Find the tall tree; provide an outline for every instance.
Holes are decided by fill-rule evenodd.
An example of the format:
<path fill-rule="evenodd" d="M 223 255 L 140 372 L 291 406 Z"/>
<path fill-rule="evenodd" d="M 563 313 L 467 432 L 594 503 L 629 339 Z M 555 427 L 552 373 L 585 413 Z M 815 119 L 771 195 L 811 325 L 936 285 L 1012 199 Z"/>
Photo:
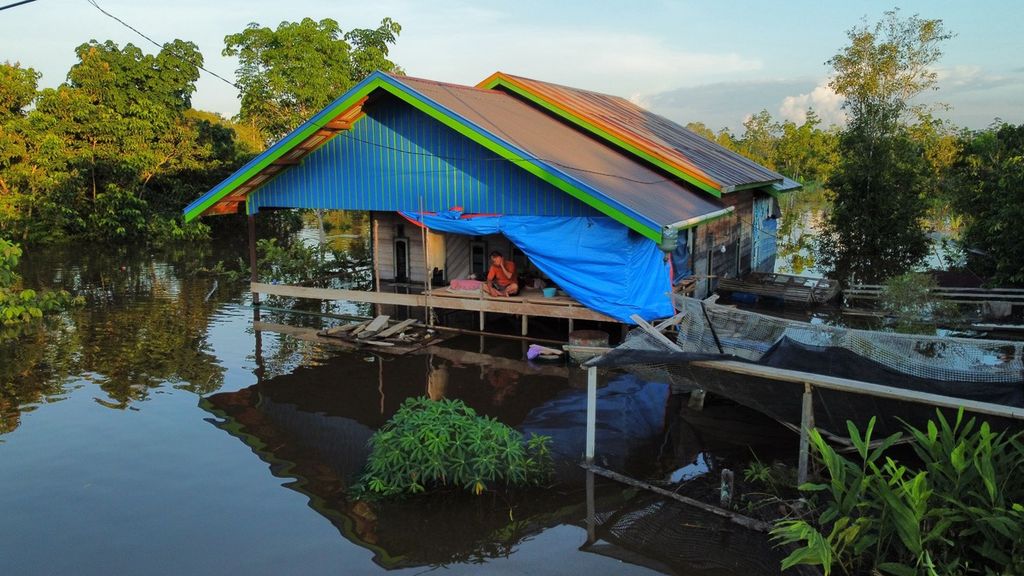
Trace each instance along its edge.
<path fill-rule="evenodd" d="M 824 130 L 820 128 L 821 121 L 813 109 L 809 109 L 802 124 L 798 125 L 794 122 L 787 120 L 781 126 L 781 134 L 775 146 L 774 155 L 774 163 L 777 170 L 793 179 L 803 182 L 814 182 L 823 183 L 829 178 L 838 160 L 836 151 L 837 143 L 837 133 L 833 130 Z"/>
<path fill-rule="evenodd" d="M 971 270 L 989 277 L 997 283 L 1024 284 L 1024 206 L 1024 125 L 1016 126 L 1003 124 L 964 138 L 961 152 L 952 166 L 952 203 L 954 210 L 964 218 L 963 241 L 967 248 L 968 262 Z"/>
<path fill-rule="evenodd" d="M 739 152 L 758 163 L 768 168 L 775 169 L 775 146 L 782 127 L 775 121 L 767 110 L 763 110 L 749 117 L 743 124 L 745 130 L 739 142 Z"/>
<path fill-rule="evenodd" d="M 922 152 L 908 130 L 908 120 L 923 113 L 923 108 L 913 103 L 914 96 L 936 87 L 936 75 L 931 67 L 941 56 L 941 43 L 952 36 L 945 31 L 941 20 L 927 20 L 914 16 L 903 20 L 896 11 L 889 11 L 876 25 L 855 27 L 847 33 L 851 43 L 828 61 L 834 72 L 830 87 L 844 98 L 849 121 L 839 140 L 840 163 L 828 183 L 834 208 L 827 217 L 817 248 L 819 265 L 835 278 L 874 282 L 903 273 L 919 263 L 927 253 L 928 243 L 922 222 L 927 207 L 922 195 L 927 172 Z"/>
<path fill-rule="evenodd" d="M 237 164 L 238 152 L 224 154 L 225 129 L 188 114 L 202 58 L 195 44 L 174 40 L 152 55 L 130 44 L 120 47 L 112 42 L 90 42 L 77 47 L 78 62 L 69 70 L 67 82 L 55 88 L 35 92 L 36 74 L 8 64 L 0 67 L 0 232 L 36 243 L 68 236 L 87 235 L 96 239 L 130 241 L 165 234 L 180 235 L 185 231 L 176 223 L 181 207 L 196 195 L 195 185 L 207 188 L 222 163 Z M 201 234 L 204 225 L 187 229 Z"/>
<path fill-rule="evenodd" d="M 401 30 L 400 25 L 389 18 L 384 18 L 377 29 L 355 29 L 345 33 L 333 19 L 314 20 L 306 18 L 299 22 L 282 22 L 275 30 L 252 23 L 244 31 L 226 36 L 223 55 L 239 57 L 239 66 L 236 72 L 241 102 L 239 121 L 256 127 L 262 134 L 267 145 L 278 140 L 375 70 L 401 72 L 400 68 L 388 59 L 389 46 L 394 44 Z"/>

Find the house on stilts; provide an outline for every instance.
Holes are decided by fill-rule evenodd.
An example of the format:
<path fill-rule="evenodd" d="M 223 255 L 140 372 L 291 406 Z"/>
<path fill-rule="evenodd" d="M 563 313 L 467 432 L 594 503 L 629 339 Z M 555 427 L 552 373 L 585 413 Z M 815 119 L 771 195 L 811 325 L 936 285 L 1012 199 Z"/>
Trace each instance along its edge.
<path fill-rule="evenodd" d="M 333 290 L 257 282 L 253 245 L 253 293 L 480 312 L 522 315 L 524 335 L 530 316 L 576 319 L 632 323 L 634 313 L 648 320 L 673 314 L 667 293 L 682 286 L 699 297 L 712 292 L 716 279 L 773 270 L 775 255 L 776 196 L 799 186 L 794 182 L 622 98 L 499 73 L 472 87 L 376 72 L 184 209 L 185 219 L 246 211 L 252 245 L 257 215 L 267 209 L 367 210 L 372 220 L 375 281 L 373 291 Z M 548 299 L 529 287 L 513 298 L 493 298 L 441 286 L 486 274 L 490 251 L 497 250 L 516 261 L 518 270 L 556 284 L 566 295 Z M 420 286 L 403 294 L 385 288 L 395 283 Z"/>

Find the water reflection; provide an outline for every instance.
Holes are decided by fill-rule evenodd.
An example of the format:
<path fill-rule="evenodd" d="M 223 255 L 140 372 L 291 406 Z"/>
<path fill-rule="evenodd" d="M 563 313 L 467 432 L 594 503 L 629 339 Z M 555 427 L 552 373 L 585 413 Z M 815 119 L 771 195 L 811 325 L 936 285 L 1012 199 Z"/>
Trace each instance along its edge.
<path fill-rule="evenodd" d="M 212 352 L 207 336 L 210 323 L 225 300 L 237 297 L 242 287 L 224 285 L 207 300 L 212 282 L 209 278 L 188 277 L 187 268 L 212 257 L 209 249 L 174 249 L 155 254 L 127 249 L 78 252 L 70 248 L 62 250 L 30 251 L 20 267 L 28 287 L 62 288 L 87 297 L 86 305 L 18 333 L 5 333 L 0 340 L 0 434 L 17 429 L 23 412 L 32 410 L 41 402 L 58 401 L 66 392 L 75 375 L 95 383 L 102 392 L 95 401 L 109 408 L 124 409 L 149 398 L 153 390 L 168 384 L 200 394 L 212 392 L 222 386 L 224 370 Z"/>
<path fill-rule="evenodd" d="M 433 353 L 387 358 L 350 353 L 324 358 L 318 366 L 304 366 L 235 392 L 216 393 L 201 399 L 200 406 L 214 416 L 209 422 L 242 441 L 269 466 L 272 475 L 286 480 L 283 486 L 307 496 L 309 505 L 332 524 L 345 539 L 372 552 L 374 562 L 385 569 L 487 562 L 512 555 L 526 541 L 556 526 L 571 525 L 590 529 L 581 550 L 668 573 L 702 567 L 697 573 L 718 574 L 753 574 L 749 559 L 775 558 L 763 535 L 737 536 L 735 527 L 691 509 L 674 506 L 617 484 L 588 478 L 578 465 L 584 441 L 585 393 L 569 386 L 565 366 L 535 366 L 512 358 L 492 357 L 465 350 L 432 348 Z M 559 467 L 556 484 L 545 489 L 472 496 L 459 492 L 392 502 L 369 502 L 350 499 L 349 493 L 368 457 L 367 440 L 398 408 L 407 396 L 459 397 L 479 413 L 496 418 L 523 431 L 550 434 Z M 637 474 L 659 474 L 652 463 L 678 468 L 681 459 L 708 458 L 692 425 L 676 417 L 679 399 L 671 399 L 666 385 L 641 382 L 630 374 L 610 375 L 600 390 L 598 447 L 604 463 Z M 742 540 L 747 554 L 710 561 L 702 554 L 722 551 Z M 671 539 L 679 537 L 698 547 L 680 553 Z M 663 535 L 659 545 L 642 533 L 652 530 Z M 665 525 L 671 519 L 676 525 L 669 531 Z"/>
<path fill-rule="evenodd" d="M 19 543 L 9 560 L 21 568 L 46 566 L 47 533 L 59 540 L 66 565 L 83 564 L 82 573 L 101 573 L 108 549 L 85 543 L 85 535 L 132 551 L 139 564 L 122 563 L 112 572 L 174 572 L 174 559 L 158 567 L 153 559 L 167 544 L 218 543 L 191 559 L 199 565 L 222 566 L 225 557 L 253 555 L 254 547 L 277 561 L 260 568 L 268 573 L 308 566 L 299 539 L 316 553 L 359 562 L 363 557 L 348 551 L 370 550 L 377 567 L 445 566 L 471 574 L 481 561 L 494 566 L 508 558 L 508 571 L 573 572 L 550 558 L 569 558 L 570 566 L 597 566 L 618 573 L 740 573 L 719 565 L 731 543 L 761 557 L 766 570 L 742 569 L 749 574 L 771 573 L 778 560 L 728 527 L 686 509 L 666 510 L 648 495 L 604 480 L 588 482 L 577 465 L 582 452 L 585 408 L 582 372 L 562 364 L 532 364 L 523 360 L 527 342 L 463 337 L 403 358 L 366 352 L 339 353 L 290 338 L 253 331 L 243 284 L 219 283 L 193 273 L 222 258 L 234 259 L 241 249 L 199 247 L 157 251 L 30 251 L 21 270 L 29 287 L 65 288 L 88 296 L 88 304 L 32 329 L 0 339 L 0 443 L 6 475 L 0 474 L 0 503 L 16 513 L 3 538 Z M 560 457 L 557 484 L 547 489 L 474 497 L 459 494 L 387 504 L 350 501 L 348 493 L 366 458 L 366 439 L 393 414 L 406 397 L 460 398 L 479 412 L 524 430 L 552 434 Z M 612 376 L 602 382 L 598 450 L 603 462 L 617 471 L 657 481 L 699 460 L 709 476 L 749 454 L 746 444 L 731 446 L 721 437 L 734 436 L 749 444 L 770 436 L 749 431 L 748 416 L 723 417 L 713 405 L 691 419 L 666 387 Z M 677 551 L 665 556 L 670 542 L 648 547 L 646 532 L 667 518 L 690 531 L 679 536 L 685 545 L 723 556 L 712 561 Z M 301 494 L 319 517 L 304 525 L 288 490 L 266 490 L 264 463 L 249 467 L 247 450 L 232 438 L 241 439 L 289 489 Z M 290 538 L 233 519 L 259 516 L 248 508 L 290 516 Z M 312 317 L 285 315 L 269 318 L 286 323 L 318 322 Z M 26 413 L 39 409 L 32 423 L 15 434 Z M 722 429 L 720 422 L 735 422 L 736 430 Z M 237 545 L 219 550 L 226 537 Z M 221 508 L 233 512 L 203 516 Z"/>

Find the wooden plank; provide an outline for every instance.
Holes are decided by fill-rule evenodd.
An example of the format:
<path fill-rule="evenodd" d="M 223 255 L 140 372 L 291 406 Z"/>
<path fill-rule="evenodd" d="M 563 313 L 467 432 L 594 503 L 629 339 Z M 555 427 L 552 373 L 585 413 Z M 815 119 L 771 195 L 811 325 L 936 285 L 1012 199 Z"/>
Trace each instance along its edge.
<path fill-rule="evenodd" d="M 347 339 L 335 338 L 319 335 L 315 328 L 301 327 L 259 321 L 253 323 L 253 329 L 259 332 L 266 331 L 287 335 L 297 339 L 336 347 L 348 350 L 357 350 L 364 342 L 356 343 Z M 386 347 L 381 347 L 381 351 L 396 355 L 404 355 L 438 343 L 439 339 L 435 337 L 427 341 L 404 345 L 398 344 Z"/>
<path fill-rule="evenodd" d="M 723 517 L 743 527 L 763 532 L 769 532 L 771 527 L 768 523 L 752 518 L 690 498 L 651 484 L 590 464 L 580 464 L 583 468 L 604 477 L 629 485 L 648 490 L 660 495 L 700 509 L 715 515 Z"/>
<path fill-rule="evenodd" d="M 319 288 L 289 285 L 278 285 L 253 282 L 250 287 L 254 293 L 323 300 L 340 300 L 406 306 L 424 307 L 428 305 L 435 308 L 511 314 L 525 314 L 533 316 L 590 320 L 609 322 L 619 321 L 583 306 L 560 306 L 524 303 L 514 298 L 486 299 L 451 297 L 446 295 L 402 294 L 355 290 Z"/>
<path fill-rule="evenodd" d="M 368 321 L 362 321 L 364 322 L 350 323 L 333 327 L 320 332 L 320 335 L 333 336 L 351 331 L 364 326 L 370 322 Z"/>
<path fill-rule="evenodd" d="M 379 332 L 376 336 L 379 338 L 386 338 L 392 335 L 397 334 L 409 327 L 417 323 L 419 319 L 413 318 L 402 321 L 394 325 Z"/>
<path fill-rule="evenodd" d="M 944 408 L 957 409 L 961 407 L 970 412 L 1020 420 L 1024 420 L 1024 408 L 1020 408 L 903 389 L 848 379 L 734 361 L 695 361 L 690 364 L 699 367 L 787 382 L 806 384 L 827 389 L 923 404 Z"/>
<path fill-rule="evenodd" d="M 372 320 L 358 335 L 358 339 L 366 339 L 374 336 L 384 328 L 387 324 L 391 316 L 385 315 L 379 315 Z"/>
<path fill-rule="evenodd" d="M 637 314 L 631 315 L 631 317 L 641 329 L 650 335 L 656 340 L 666 346 L 672 351 L 679 352 L 683 351 L 677 344 L 669 339 L 663 334 Z"/>

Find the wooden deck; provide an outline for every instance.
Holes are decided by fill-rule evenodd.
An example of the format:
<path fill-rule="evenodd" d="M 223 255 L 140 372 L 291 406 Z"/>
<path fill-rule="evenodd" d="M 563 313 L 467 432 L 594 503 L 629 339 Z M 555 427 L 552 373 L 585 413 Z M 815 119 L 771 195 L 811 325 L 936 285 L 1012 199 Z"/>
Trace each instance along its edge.
<path fill-rule="evenodd" d="M 783 274 L 753 272 L 741 279 L 720 279 L 717 289 L 721 292 L 741 292 L 780 299 L 787 303 L 807 306 L 825 303 L 832 300 L 838 295 L 840 286 L 838 282 L 824 278 L 812 278 Z"/>
<path fill-rule="evenodd" d="M 543 317 L 569 319 L 571 332 L 573 320 L 586 320 L 618 323 L 615 319 L 590 309 L 571 298 L 565 297 L 546 298 L 537 290 L 524 290 L 521 294 L 511 297 L 492 297 L 480 292 L 453 291 L 447 288 L 437 288 L 427 293 L 401 293 L 319 288 L 301 286 L 269 284 L 253 282 L 250 290 L 258 294 L 321 300 L 339 300 L 377 304 L 457 310 L 474 311 L 480 313 L 480 325 L 482 331 L 486 313 L 498 313 L 522 316 L 522 334 L 526 335 L 529 317 Z"/>

